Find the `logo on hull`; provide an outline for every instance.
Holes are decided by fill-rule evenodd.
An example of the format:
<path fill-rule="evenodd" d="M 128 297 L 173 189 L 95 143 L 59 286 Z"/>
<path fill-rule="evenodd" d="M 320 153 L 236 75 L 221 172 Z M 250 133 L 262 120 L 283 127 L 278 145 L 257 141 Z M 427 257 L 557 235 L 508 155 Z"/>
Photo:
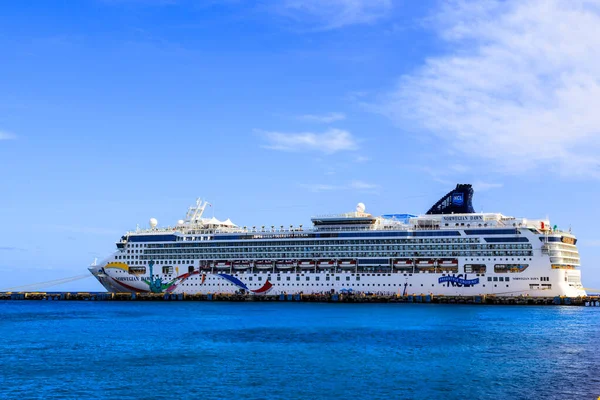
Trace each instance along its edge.
<path fill-rule="evenodd" d="M 439 278 L 437 283 L 447 283 L 447 286 L 460 287 L 470 287 L 474 285 L 479 284 L 479 278 L 471 279 L 467 279 L 466 273 L 463 279 L 463 274 L 458 274 L 460 275 L 444 276 Z"/>

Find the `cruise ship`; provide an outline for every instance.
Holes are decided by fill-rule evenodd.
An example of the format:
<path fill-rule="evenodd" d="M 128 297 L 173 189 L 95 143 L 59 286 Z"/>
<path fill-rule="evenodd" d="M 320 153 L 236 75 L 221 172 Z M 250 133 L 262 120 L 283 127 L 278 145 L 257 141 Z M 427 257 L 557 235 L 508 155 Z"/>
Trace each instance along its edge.
<path fill-rule="evenodd" d="M 172 227 L 159 228 L 153 217 L 148 228 L 127 232 L 116 244 L 116 251 L 106 259 L 89 267 L 90 271 L 108 291 L 142 293 L 242 293 L 258 295 L 271 294 L 351 293 L 398 294 L 531 296 L 536 297 L 565 296 L 574 297 L 587 295 L 581 283 L 580 260 L 574 234 L 560 230 L 545 219 L 516 218 L 497 213 L 476 213 L 472 206 L 473 190 L 470 184 L 459 184 L 422 215 L 396 214 L 374 216 L 366 212 L 364 204 L 359 203 L 354 212 L 312 217 L 312 227 L 237 226 L 229 219 L 223 221 L 202 217 L 208 204 L 198 199 L 195 205 L 189 208 L 185 218 Z"/>

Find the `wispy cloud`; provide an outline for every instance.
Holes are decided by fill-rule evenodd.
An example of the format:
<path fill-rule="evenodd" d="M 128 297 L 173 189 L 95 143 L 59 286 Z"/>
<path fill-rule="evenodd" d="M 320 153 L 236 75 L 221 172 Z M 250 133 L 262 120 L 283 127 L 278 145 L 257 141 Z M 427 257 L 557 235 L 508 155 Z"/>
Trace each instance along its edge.
<path fill-rule="evenodd" d="M 542 168 L 571 176 L 600 177 L 600 36 L 596 33 L 600 22 L 600 8 L 597 0 L 526 0 L 514 2 L 491 0 L 476 2 L 456 0 L 446 5 L 434 19 L 440 35 L 449 45 L 449 54 L 428 59 L 422 68 L 401 78 L 397 87 L 380 104 L 379 111 L 403 124 L 414 123 L 442 139 L 459 154 L 485 160 L 487 168 L 515 173 Z"/>
<path fill-rule="evenodd" d="M 582 245 L 592 247 L 600 247 L 600 239 L 596 240 L 586 240 L 582 241 Z"/>
<path fill-rule="evenodd" d="M 336 29 L 352 25 L 371 24 L 386 17 L 393 8 L 393 4 L 392 0 L 283 0 L 280 4 L 278 1 L 274 7 L 276 12 L 303 25 L 308 26 L 313 29 L 322 30 L 329 30 Z"/>
<path fill-rule="evenodd" d="M 16 139 L 16 135 L 13 134 L 9 132 L 4 131 L 0 131 L 0 140 L 11 140 Z"/>
<path fill-rule="evenodd" d="M 263 147 L 275 150 L 288 151 L 313 151 L 331 154 L 342 151 L 349 151 L 358 149 L 358 143 L 351 133 L 347 131 L 338 129 L 330 129 L 322 133 L 305 132 L 299 133 L 287 133 L 268 131 L 256 131 L 268 143 Z"/>
<path fill-rule="evenodd" d="M 370 190 L 379 188 L 379 185 L 370 183 L 363 181 L 357 180 L 355 180 L 351 182 L 350 181 L 349 188 L 363 190 Z"/>
<path fill-rule="evenodd" d="M 503 183 L 497 183 L 478 181 L 476 181 L 472 183 L 474 190 L 479 191 L 485 191 L 493 189 L 497 189 L 503 187 Z"/>
<path fill-rule="evenodd" d="M 343 120 L 347 117 L 344 113 L 334 112 L 329 113 L 320 115 L 311 114 L 307 114 L 297 117 L 302 120 L 310 122 L 323 123 L 330 123 Z"/>
<path fill-rule="evenodd" d="M 0 246 L 0 251 L 26 251 L 26 249 L 18 247 L 8 246 Z"/>
<path fill-rule="evenodd" d="M 381 187 L 380 185 L 367 182 L 359 180 L 354 180 L 349 182 L 341 184 L 307 184 L 300 184 L 299 186 L 314 192 L 337 191 L 353 190 L 357 191 L 368 192 L 374 192 Z"/>
<path fill-rule="evenodd" d="M 63 232 L 79 234 L 105 235 L 115 236 L 123 233 L 119 231 L 114 229 L 109 229 L 98 227 L 81 226 L 59 225 L 45 225 L 36 227 L 36 229 L 57 232 Z"/>

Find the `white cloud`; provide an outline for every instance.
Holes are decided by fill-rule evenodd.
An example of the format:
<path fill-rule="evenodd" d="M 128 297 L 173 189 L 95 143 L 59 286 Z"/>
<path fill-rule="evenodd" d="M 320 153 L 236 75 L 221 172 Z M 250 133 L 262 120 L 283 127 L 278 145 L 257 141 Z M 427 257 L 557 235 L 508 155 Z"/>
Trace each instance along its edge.
<path fill-rule="evenodd" d="M 368 191 L 372 192 L 380 187 L 379 185 L 358 180 L 354 180 L 347 183 L 335 185 L 327 184 L 300 184 L 300 186 L 309 190 L 313 192 L 336 191 L 354 190 L 363 191 Z"/>
<path fill-rule="evenodd" d="M 403 124 L 415 123 L 444 140 L 460 154 L 486 160 L 486 167 L 507 172 L 520 172 L 537 169 L 555 171 L 572 176 L 600 177 L 600 46 L 600 0 L 526 0 L 511 2 L 488 0 L 477 2 L 457 0 L 446 5 L 434 19 L 440 35 L 449 45 L 449 54 L 431 58 L 418 70 L 401 78 L 397 88 L 384 99 L 377 110 Z"/>
<path fill-rule="evenodd" d="M 326 114 L 321 115 L 309 114 L 302 115 L 298 117 L 299 119 L 310 122 L 325 123 L 330 123 L 343 120 L 347 117 L 344 113 L 335 112 L 331 112 Z"/>
<path fill-rule="evenodd" d="M 298 185 L 313 192 L 316 192 L 331 191 L 343 189 L 343 187 L 341 186 L 332 185 L 324 184 L 302 184 Z"/>
<path fill-rule="evenodd" d="M 352 25 L 369 24 L 373 23 L 387 16 L 393 7 L 392 0 L 285 0 L 275 6 L 277 12 L 298 22 L 320 30 L 330 30 Z"/>
<path fill-rule="evenodd" d="M 475 191 L 486 191 L 491 189 L 495 189 L 503 187 L 503 183 L 494 183 L 488 182 L 476 181 L 472 184 Z"/>
<path fill-rule="evenodd" d="M 305 132 L 299 133 L 286 133 L 267 131 L 256 131 L 269 143 L 263 147 L 275 150 L 288 151 L 315 151 L 327 154 L 332 154 L 341 151 L 349 151 L 358 149 L 358 145 L 355 139 L 350 132 L 338 129 L 329 129 L 322 133 Z"/>
<path fill-rule="evenodd" d="M 366 190 L 375 189 L 379 187 L 379 185 L 374 184 L 358 180 L 353 180 L 349 185 L 350 188 L 355 189 Z"/>
<path fill-rule="evenodd" d="M 16 135 L 13 134 L 8 132 L 2 131 L 0 131 L 0 140 L 9 140 L 16 139 Z"/>

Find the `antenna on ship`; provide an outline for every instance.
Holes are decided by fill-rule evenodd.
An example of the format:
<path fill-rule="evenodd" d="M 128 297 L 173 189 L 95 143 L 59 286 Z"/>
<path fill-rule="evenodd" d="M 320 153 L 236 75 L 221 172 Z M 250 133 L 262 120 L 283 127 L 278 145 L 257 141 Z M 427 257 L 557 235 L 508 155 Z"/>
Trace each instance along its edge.
<path fill-rule="evenodd" d="M 202 205 L 202 201 L 201 198 L 197 198 L 196 201 L 196 205 L 188 208 L 188 212 L 186 214 L 186 222 L 195 222 L 202 217 L 202 216 L 207 205 L 211 205 L 206 200 Z"/>

